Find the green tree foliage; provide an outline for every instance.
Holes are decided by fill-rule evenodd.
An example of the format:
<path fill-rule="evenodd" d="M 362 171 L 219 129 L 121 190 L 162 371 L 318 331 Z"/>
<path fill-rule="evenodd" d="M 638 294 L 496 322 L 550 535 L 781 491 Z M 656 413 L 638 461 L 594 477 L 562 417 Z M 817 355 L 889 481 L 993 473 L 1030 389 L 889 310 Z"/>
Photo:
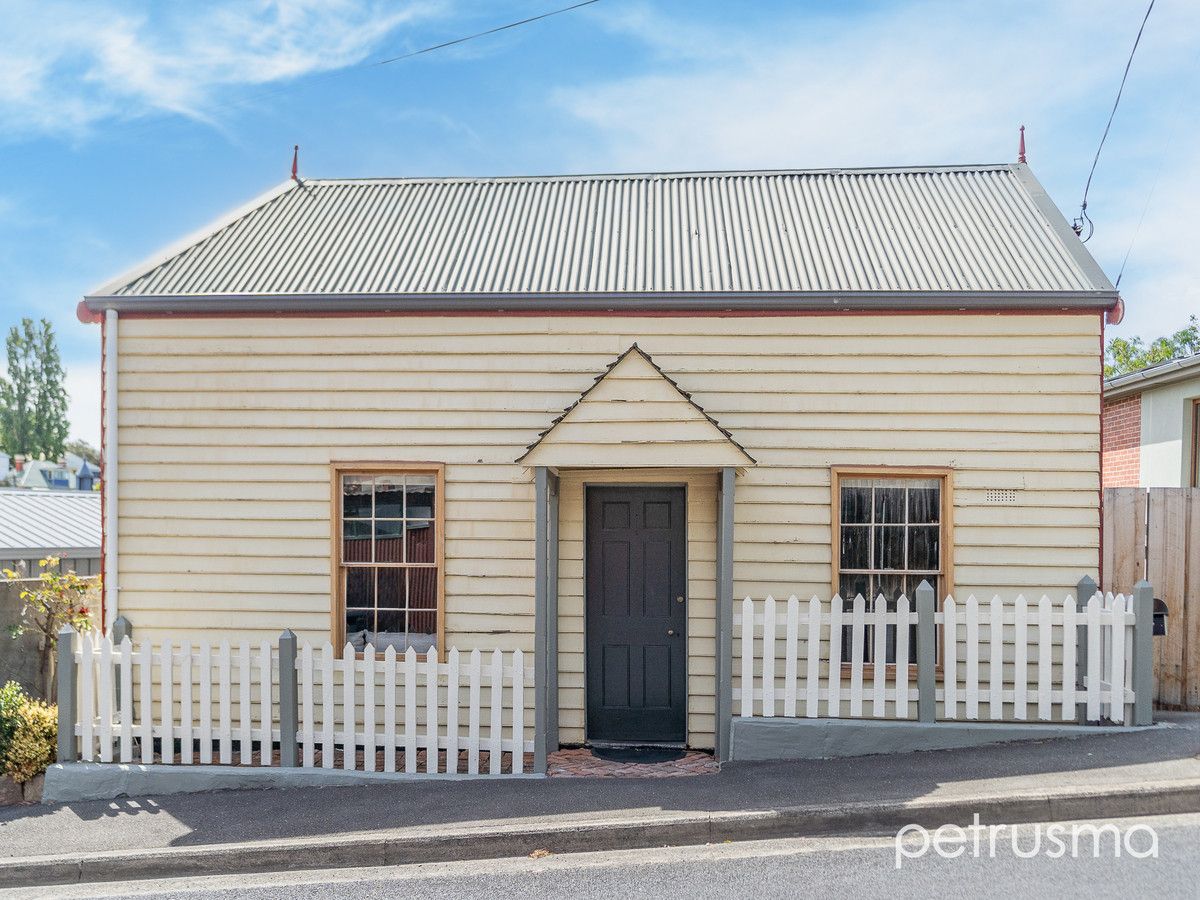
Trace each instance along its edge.
<path fill-rule="evenodd" d="M 75 438 L 65 442 L 64 447 L 64 452 L 71 453 L 84 459 L 90 463 L 98 466 L 100 463 L 100 452 L 86 441 L 80 438 Z"/>
<path fill-rule="evenodd" d="M 7 453 L 45 454 L 47 458 L 56 459 L 62 454 L 68 433 L 67 396 L 64 382 L 65 376 L 52 327 L 45 318 L 37 324 L 25 317 L 19 326 L 12 326 L 6 341 L 7 359 L 7 377 L 0 376 L 0 446 Z"/>
<path fill-rule="evenodd" d="M 1191 315 L 1188 326 L 1170 335 L 1157 338 L 1147 346 L 1140 336 L 1129 339 L 1114 338 L 1109 341 L 1106 350 L 1104 373 L 1108 378 L 1132 373 L 1157 364 L 1200 353 L 1200 326 L 1196 315 Z"/>

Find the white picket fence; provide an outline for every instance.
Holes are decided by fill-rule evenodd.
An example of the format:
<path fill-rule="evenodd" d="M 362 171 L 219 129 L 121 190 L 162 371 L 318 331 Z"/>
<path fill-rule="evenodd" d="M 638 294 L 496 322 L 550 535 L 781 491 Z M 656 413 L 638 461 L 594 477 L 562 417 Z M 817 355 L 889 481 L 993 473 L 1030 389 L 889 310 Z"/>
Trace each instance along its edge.
<path fill-rule="evenodd" d="M 525 753 L 533 753 L 532 727 L 527 727 L 525 690 L 533 685 L 533 669 L 526 668 L 522 651 L 461 654 L 453 648 L 442 663 L 435 649 L 420 655 L 414 650 L 358 653 L 348 644 L 339 656 L 330 643 L 316 649 L 303 643 L 297 652 L 298 730 L 291 738 L 300 744 L 301 766 L 355 770 L 436 774 L 519 774 L 525 771 Z M 84 634 L 75 641 L 78 756 L 84 761 L 198 764 L 280 765 L 274 747 L 280 744 L 279 653 L 271 643 L 153 645 Z"/>
<path fill-rule="evenodd" d="M 1086 702 L 1088 721 L 1131 722 L 1133 615 L 1124 595 L 1095 594 L 1081 611 L 1072 596 L 1057 604 L 1045 596 L 1034 605 L 1022 598 L 981 603 L 971 596 L 963 604 L 949 597 L 934 615 L 939 653 L 936 694 L 937 718 L 997 721 L 1076 721 L 1078 704 Z M 842 599 L 776 602 L 771 596 L 758 603 L 747 596 L 734 611 L 734 710 L 741 717 L 859 717 L 915 719 L 919 697 L 916 665 L 872 664 L 864 660 L 870 647 L 872 660 L 910 660 L 910 628 L 919 622 L 915 605 L 902 596 L 892 612 L 881 597 L 869 605 L 860 594 L 846 611 Z M 1077 626 L 1086 628 L 1087 673 L 1082 690 L 1076 687 Z M 889 647 L 888 634 L 893 634 L 894 651 Z"/>
<path fill-rule="evenodd" d="M 403 768 L 406 773 L 459 774 L 460 752 L 466 751 L 465 773 L 480 774 L 480 751 L 488 753 L 488 774 L 501 774 L 503 753 L 511 753 L 511 773 L 524 772 L 524 753 L 534 751 L 532 736 L 525 738 L 525 687 L 533 682 L 533 668 L 525 668 L 522 650 L 512 651 L 507 662 L 498 648 L 485 656 L 477 649 L 464 656 L 453 647 L 442 664 L 435 649 L 421 655 L 411 648 L 399 657 L 391 646 L 381 656 L 369 647 L 359 659 L 348 646 L 338 660 L 329 644 L 318 650 L 304 644 L 298 656 L 302 766 L 312 767 L 319 747 L 322 768 L 335 768 L 335 744 L 360 746 L 365 771 L 376 771 L 377 751 L 383 751 L 382 771 L 397 771 L 397 750 L 403 751 Z M 351 754 L 342 753 L 342 767 L 350 770 L 357 766 Z M 337 691 L 342 691 L 342 717 L 337 719 Z M 439 751 L 444 751 L 445 766 L 439 767 Z M 461 703 L 463 688 L 467 691 L 467 704 Z M 506 708 L 509 712 L 509 728 L 504 722 Z M 480 734 L 486 720 L 486 737 Z M 424 766 L 418 765 L 423 750 Z"/>

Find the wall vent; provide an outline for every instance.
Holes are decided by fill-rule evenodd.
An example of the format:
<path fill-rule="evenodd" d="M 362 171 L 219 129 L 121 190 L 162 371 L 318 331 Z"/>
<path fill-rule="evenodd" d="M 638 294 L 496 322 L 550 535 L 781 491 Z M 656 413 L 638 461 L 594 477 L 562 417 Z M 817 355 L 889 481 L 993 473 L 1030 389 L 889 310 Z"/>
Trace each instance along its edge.
<path fill-rule="evenodd" d="M 1015 489 L 987 489 L 985 493 L 985 499 L 987 503 L 998 504 L 1008 504 L 1015 503 L 1017 493 Z"/>

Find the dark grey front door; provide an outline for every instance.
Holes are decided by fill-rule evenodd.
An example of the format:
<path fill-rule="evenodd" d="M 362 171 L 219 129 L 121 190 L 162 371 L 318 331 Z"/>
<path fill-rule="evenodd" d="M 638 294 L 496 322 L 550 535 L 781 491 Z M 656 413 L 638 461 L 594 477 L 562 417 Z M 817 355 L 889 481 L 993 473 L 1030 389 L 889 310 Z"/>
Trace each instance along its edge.
<path fill-rule="evenodd" d="M 686 495 L 682 487 L 589 487 L 586 502 L 586 647 L 587 735 L 590 740 L 628 742 L 684 742 L 686 735 Z"/>

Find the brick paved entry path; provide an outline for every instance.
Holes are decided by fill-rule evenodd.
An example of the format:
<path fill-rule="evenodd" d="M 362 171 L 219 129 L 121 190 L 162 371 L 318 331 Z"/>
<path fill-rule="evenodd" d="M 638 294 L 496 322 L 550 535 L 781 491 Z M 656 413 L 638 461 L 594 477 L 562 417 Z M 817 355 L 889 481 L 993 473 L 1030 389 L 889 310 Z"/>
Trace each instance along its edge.
<path fill-rule="evenodd" d="M 597 777 L 652 778 L 675 777 L 715 774 L 720 767 L 711 755 L 689 751 L 679 760 L 657 763 L 626 763 L 596 758 L 588 748 L 559 750 L 549 755 L 547 773 L 548 777 Z"/>

